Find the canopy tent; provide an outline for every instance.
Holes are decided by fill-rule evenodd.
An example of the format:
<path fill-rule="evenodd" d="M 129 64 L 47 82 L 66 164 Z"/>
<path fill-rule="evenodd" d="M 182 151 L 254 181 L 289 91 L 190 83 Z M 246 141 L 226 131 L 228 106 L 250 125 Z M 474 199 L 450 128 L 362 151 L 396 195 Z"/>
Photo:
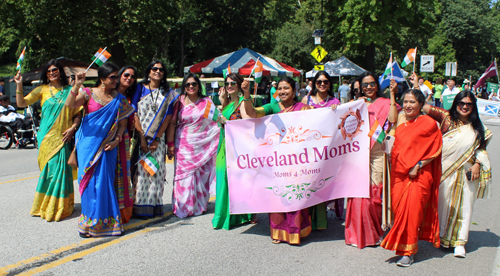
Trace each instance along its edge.
<path fill-rule="evenodd" d="M 249 75 L 259 57 L 264 67 L 263 70 L 263 75 L 272 76 L 300 76 L 302 72 L 290 66 L 263 55 L 246 48 L 230 53 L 211 59 L 202 62 L 194 65 L 185 67 L 183 72 L 186 74 L 190 72 L 195 73 L 209 73 L 222 74 L 223 70 L 230 66 L 232 72 L 237 72 L 242 75 Z"/>
<path fill-rule="evenodd" d="M 65 73 L 67 77 L 74 75 L 79 72 L 84 72 L 89 65 L 79 61 L 77 61 L 63 57 L 60 57 L 56 59 L 61 64 L 64 69 Z M 41 76 L 41 72 L 45 64 L 29 72 L 22 74 L 23 82 L 31 82 L 37 80 L 39 80 Z M 86 75 L 87 78 L 92 77 L 97 77 L 97 69 L 90 68 Z"/>
<path fill-rule="evenodd" d="M 325 70 L 330 76 L 358 76 L 365 72 L 366 70 L 357 65 L 345 57 L 343 56 L 333 61 L 330 61 L 324 64 Z M 306 77 L 309 78 L 314 77 L 318 71 L 312 70 L 306 73 Z"/>

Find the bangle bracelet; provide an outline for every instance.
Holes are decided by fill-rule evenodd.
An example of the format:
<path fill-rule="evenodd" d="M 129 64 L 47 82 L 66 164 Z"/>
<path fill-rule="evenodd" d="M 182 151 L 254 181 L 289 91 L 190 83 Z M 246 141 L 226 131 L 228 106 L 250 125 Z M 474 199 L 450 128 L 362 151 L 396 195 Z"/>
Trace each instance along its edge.
<path fill-rule="evenodd" d="M 72 95 L 76 97 L 77 97 L 78 93 L 76 92 L 74 93 L 72 89 L 70 92 L 71 96 Z"/>
<path fill-rule="evenodd" d="M 17 94 L 23 94 L 23 92 L 21 91 L 16 91 Z"/>
<path fill-rule="evenodd" d="M 243 98 L 242 102 L 243 101 L 250 101 L 251 99 L 252 98 L 245 99 L 247 98 Z"/>
<path fill-rule="evenodd" d="M 174 142 L 173 141 L 171 142 L 167 142 L 167 146 L 170 147 L 174 146 Z"/>
<path fill-rule="evenodd" d="M 120 143 L 122 139 L 122 136 L 119 134 L 118 134 L 114 137 L 119 139 L 118 140 Z"/>

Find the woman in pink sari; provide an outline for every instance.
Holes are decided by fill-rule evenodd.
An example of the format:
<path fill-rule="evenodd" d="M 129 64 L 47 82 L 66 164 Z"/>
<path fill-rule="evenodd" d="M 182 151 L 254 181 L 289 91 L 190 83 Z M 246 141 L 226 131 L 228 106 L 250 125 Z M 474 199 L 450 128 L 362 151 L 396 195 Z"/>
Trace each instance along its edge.
<path fill-rule="evenodd" d="M 300 244 L 301 238 L 308 236 L 312 229 L 312 222 L 310 212 L 310 208 L 306 208 L 298 211 L 282 213 L 270 213 L 269 215 L 272 243 L 279 243 L 284 240 L 290 244 Z M 248 112 L 248 116 L 252 118 L 261 117 L 272 114 L 300 111 L 305 110 L 312 109 L 311 106 L 305 104 L 297 101 L 295 90 L 295 81 L 288 77 L 284 77 L 279 81 L 277 90 L 281 101 L 264 105 L 264 106 L 253 109 Z"/>
<path fill-rule="evenodd" d="M 167 130 L 168 152 L 169 159 L 175 156 L 175 168 L 174 185 L 172 199 L 173 211 L 175 215 L 181 218 L 199 215 L 206 211 L 210 194 L 210 187 L 216 184 L 216 170 L 215 164 L 220 132 L 217 122 L 219 112 L 214 104 L 208 97 L 204 97 L 201 92 L 201 82 L 195 74 L 190 73 L 185 76 L 182 85 L 183 89 L 178 100 L 175 104 L 173 117 Z"/>
<path fill-rule="evenodd" d="M 348 200 L 345 224 L 345 241 L 347 245 L 350 245 L 361 249 L 367 246 L 376 246 L 380 245 L 384 232 L 382 229 L 382 193 L 383 189 L 384 153 L 381 148 L 381 144 L 371 140 L 370 155 L 370 198 L 349 198 Z M 359 77 L 360 88 L 362 93 L 360 99 L 364 99 L 368 107 L 370 128 L 377 120 L 386 132 L 391 125 L 397 122 L 397 115 L 401 108 L 398 104 L 391 105 L 391 100 L 383 97 L 378 81 L 378 77 L 373 73 L 367 71 Z M 391 109 L 397 109 L 393 112 L 394 116 L 389 116 Z"/>

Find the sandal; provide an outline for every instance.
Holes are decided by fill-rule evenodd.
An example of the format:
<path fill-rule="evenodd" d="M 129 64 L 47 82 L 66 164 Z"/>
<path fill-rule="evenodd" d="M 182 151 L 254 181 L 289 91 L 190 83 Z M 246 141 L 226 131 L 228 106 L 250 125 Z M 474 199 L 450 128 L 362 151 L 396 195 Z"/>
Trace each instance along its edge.
<path fill-rule="evenodd" d="M 85 234 L 79 233 L 79 236 L 82 238 L 90 238 L 93 237 L 89 234 Z"/>
<path fill-rule="evenodd" d="M 272 243 L 274 244 L 278 244 L 282 242 L 280 240 L 272 239 Z"/>

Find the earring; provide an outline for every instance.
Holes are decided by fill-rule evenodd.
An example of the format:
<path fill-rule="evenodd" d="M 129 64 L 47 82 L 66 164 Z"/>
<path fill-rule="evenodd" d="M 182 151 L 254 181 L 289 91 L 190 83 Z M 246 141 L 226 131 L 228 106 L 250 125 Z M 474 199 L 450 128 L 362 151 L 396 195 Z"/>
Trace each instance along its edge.
<path fill-rule="evenodd" d="M 105 88 L 105 84 L 102 84 L 102 87 Z"/>

